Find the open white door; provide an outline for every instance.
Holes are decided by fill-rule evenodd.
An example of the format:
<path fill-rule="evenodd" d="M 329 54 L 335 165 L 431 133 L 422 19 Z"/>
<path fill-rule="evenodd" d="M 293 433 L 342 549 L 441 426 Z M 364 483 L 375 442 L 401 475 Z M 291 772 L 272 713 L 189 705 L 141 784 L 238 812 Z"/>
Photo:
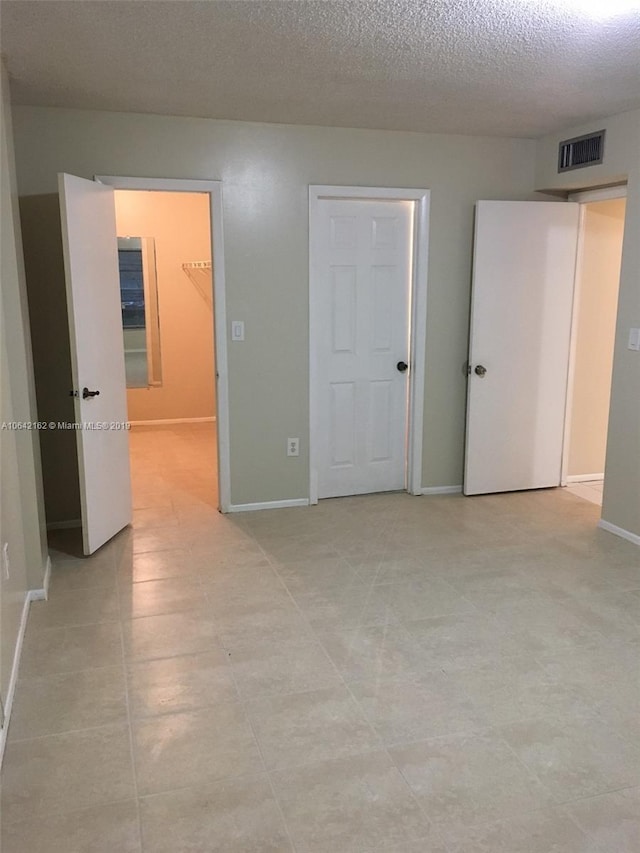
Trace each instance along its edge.
<path fill-rule="evenodd" d="M 571 203 L 479 201 L 476 209 L 475 240 L 471 314 L 464 493 L 468 495 L 556 486 L 560 485 L 572 309 L 580 205 Z"/>
<path fill-rule="evenodd" d="M 76 423 L 83 426 L 77 429 L 77 440 L 84 554 L 90 555 L 131 521 L 131 493 L 127 420 L 126 388 L 117 249 L 117 239 L 113 188 L 70 175 L 60 174 L 59 187 Z"/>

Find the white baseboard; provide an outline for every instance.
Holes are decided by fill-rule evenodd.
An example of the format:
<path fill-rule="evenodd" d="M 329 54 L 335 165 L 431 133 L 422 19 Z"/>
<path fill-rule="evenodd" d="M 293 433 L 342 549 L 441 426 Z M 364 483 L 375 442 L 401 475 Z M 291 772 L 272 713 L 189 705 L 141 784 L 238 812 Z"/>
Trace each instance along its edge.
<path fill-rule="evenodd" d="M 462 492 L 462 485 L 452 485 L 450 486 L 426 487 L 421 488 L 421 495 L 427 495 L 454 494 L 458 494 Z"/>
<path fill-rule="evenodd" d="M 1 768 L 5 749 L 11 714 L 17 682 L 19 668 L 27 622 L 30 603 L 29 592 L 26 592 L 24 601 L 19 629 L 15 647 L 10 677 L 4 709 L 5 714 L 4 725 L 0 731 L 0 766 Z"/>
<path fill-rule="evenodd" d="M 131 427 L 140 426 L 158 426 L 184 424 L 195 423 L 208 423 L 217 421 L 216 415 L 211 417 L 180 418 L 172 419 L 142 420 L 129 422 Z"/>
<path fill-rule="evenodd" d="M 640 536 L 617 526 L 603 519 L 598 522 L 598 527 L 635 544 L 640 546 Z"/>
<path fill-rule="evenodd" d="M 42 588 L 29 590 L 27 594 L 30 601 L 48 600 L 49 592 L 49 587 L 51 575 L 52 565 L 50 556 L 48 556 L 46 562 Z"/>
<path fill-rule="evenodd" d="M 243 512 L 263 510 L 309 506 L 309 498 L 295 499 L 250 503 L 235 505 L 231 504 L 228 510 L 230 513 L 237 512 Z"/>
<path fill-rule="evenodd" d="M 2 764 L 18 677 L 20 662 L 31 602 L 48 599 L 49 586 L 52 566 L 49 555 L 46 562 L 42 588 L 28 590 L 25 595 L 21 617 L 14 653 L 9 683 L 4 708 L 4 725 L 0 731 L 0 769 Z"/>
<path fill-rule="evenodd" d="M 604 480 L 604 473 L 591 473 L 593 474 L 572 475 L 568 475 L 564 478 L 566 483 L 574 483 L 596 481 Z"/>
<path fill-rule="evenodd" d="M 73 519 L 69 520 L 47 523 L 47 530 L 59 530 L 81 528 L 82 524 L 81 519 Z"/>

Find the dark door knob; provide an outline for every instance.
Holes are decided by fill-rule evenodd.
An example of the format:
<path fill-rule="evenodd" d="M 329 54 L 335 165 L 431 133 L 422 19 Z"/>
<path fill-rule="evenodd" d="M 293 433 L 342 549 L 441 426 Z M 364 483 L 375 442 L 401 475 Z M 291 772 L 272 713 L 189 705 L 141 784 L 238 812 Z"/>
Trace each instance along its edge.
<path fill-rule="evenodd" d="M 408 364 L 407 363 L 403 361 L 399 361 L 396 366 L 398 371 L 402 373 L 406 372 L 408 368 Z"/>
<path fill-rule="evenodd" d="M 99 390 L 94 391 L 90 391 L 87 387 L 84 387 L 82 393 L 82 398 L 85 399 L 101 395 Z"/>
<path fill-rule="evenodd" d="M 477 365 L 474 372 L 480 377 L 484 377 L 487 371 L 485 367 L 482 365 Z"/>

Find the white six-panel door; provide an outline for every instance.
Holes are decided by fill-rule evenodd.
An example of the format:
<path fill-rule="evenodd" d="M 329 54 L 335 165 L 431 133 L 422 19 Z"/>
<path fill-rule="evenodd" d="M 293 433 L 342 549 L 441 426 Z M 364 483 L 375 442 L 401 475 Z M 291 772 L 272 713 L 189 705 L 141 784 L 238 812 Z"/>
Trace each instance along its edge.
<path fill-rule="evenodd" d="M 574 281 L 578 232 L 579 204 L 570 203 L 478 201 L 476 212 L 471 318 L 464 493 L 468 495 L 556 486 L 560 485 Z"/>
<path fill-rule="evenodd" d="M 84 425 L 77 432 L 82 524 L 84 554 L 91 554 L 130 522 L 132 514 L 128 434 L 122 427 L 127 421 L 127 407 L 114 197 L 112 188 L 74 176 L 60 174 L 59 186 L 70 337 L 76 423 Z"/>
<path fill-rule="evenodd" d="M 316 327 L 323 330 L 317 354 L 318 448 L 318 497 L 323 498 L 404 489 L 406 476 L 408 373 L 397 370 L 398 362 L 409 363 L 409 322 L 413 221 L 413 202 L 321 199 L 315 255 L 318 259 L 318 298 L 310 309 L 318 312 Z"/>

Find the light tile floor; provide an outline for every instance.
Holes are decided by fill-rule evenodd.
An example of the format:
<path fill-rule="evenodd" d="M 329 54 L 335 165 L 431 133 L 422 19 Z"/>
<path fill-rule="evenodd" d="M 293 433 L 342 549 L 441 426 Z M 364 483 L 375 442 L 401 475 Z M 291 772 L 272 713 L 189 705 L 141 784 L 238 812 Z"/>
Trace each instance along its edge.
<path fill-rule="evenodd" d="M 603 497 L 603 490 L 604 480 L 588 480 L 569 484 L 566 488 L 571 494 L 589 501 L 600 506 L 602 505 Z"/>
<path fill-rule="evenodd" d="M 202 426 L 138 430 L 132 434 L 135 523 L 88 561 L 69 556 L 58 542 L 49 601 L 32 605 L 4 769 L 2 829 L 3 853 L 288 853 L 636 853 L 640 849 L 639 768 L 640 553 L 637 547 L 596 528 L 597 507 L 562 490 L 470 498 L 379 495 L 322 502 L 318 507 L 221 517 L 215 510 L 213 430 Z"/>

